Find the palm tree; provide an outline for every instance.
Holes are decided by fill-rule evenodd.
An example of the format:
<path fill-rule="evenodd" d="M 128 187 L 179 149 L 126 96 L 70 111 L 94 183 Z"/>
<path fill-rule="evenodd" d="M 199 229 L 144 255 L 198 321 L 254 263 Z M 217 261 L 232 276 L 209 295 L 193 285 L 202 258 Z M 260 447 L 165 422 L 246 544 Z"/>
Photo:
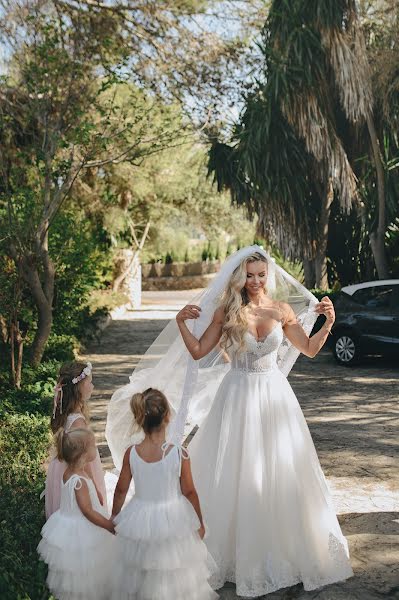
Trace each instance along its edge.
<path fill-rule="evenodd" d="M 387 224 L 395 222 L 399 206 L 399 140 L 398 136 L 399 124 L 399 74 L 398 70 L 399 56 L 399 6 L 396 0 L 382 0 L 376 3 L 360 2 L 360 16 L 364 30 L 371 75 L 374 101 L 375 117 L 368 115 L 367 121 L 368 135 L 366 146 L 371 146 L 371 161 L 365 161 L 362 174 L 365 179 L 364 200 L 369 213 L 370 231 L 370 242 L 379 276 L 385 278 L 388 274 L 385 246 L 387 231 Z"/>
<path fill-rule="evenodd" d="M 314 261 L 316 286 L 328 288 L 326 255 L 331 204 L 335 196 L 344 210 L 348 211 L 358 200 L 357 180 L 344 141 L 349 128 L 358 128 L 366 123 L 373 135 L 372 98 L 368 65 L 355 0 L 330 0 L 322 3 L 315 0 L 274 0 L 262 33 L 261 52 L 263 56 L 263 71 L 246 101 L 244 111 L 233 133 L 229 151 L 214 141 L 210 153 L 210 171 L 214 172 L 218 185 L 231 188 L 234 201 L 243 203 L 258 213 L 262 232 L 275 240 L 286 253 Z M 379 275 L 385 276 L 384 249 L 379 242 L 374 249 L 381 261 L 376 259 Z M 228 156 L 232 161 L 229 166 L 223 166 L 218 158 Z M 375 164 L 380 169 L 378 148 L 373 145 Z"/>

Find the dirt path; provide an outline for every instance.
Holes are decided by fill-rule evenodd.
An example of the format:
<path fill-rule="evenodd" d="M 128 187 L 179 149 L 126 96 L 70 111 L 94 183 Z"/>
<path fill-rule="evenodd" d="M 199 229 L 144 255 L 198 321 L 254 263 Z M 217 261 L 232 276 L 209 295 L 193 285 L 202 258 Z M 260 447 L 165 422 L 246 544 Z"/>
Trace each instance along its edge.
<path fill-rule="evenodd" d="M 336 365 L 329 351 L 324 351 L 315 359 L 300 358 L 289 378 L 299 400 L 310 428 L 319 457 L 332 491 L 335 505 L 344 532 L 349 542 L 355 576 L 346 582 L 312 592 L 304 592 L 302 585 L 268 595 L 266 599 L 375 600 L 386 598 L 399 599 L 399 446 L 398 437 L 399 413 L 399 371 L 397 365 L 382 359 L 371 359 L 357 368 L 345 369 Z M 93 362 L 96 393 L 93 397 L 91 408 L 92 421 L 105 468 L 111 468 L 112 462 L 104 436 L 107 403 L 113 391 L 126 382 L 138 360 L 175 312 L 190 297 L 190 293 L 148 293 L 144 295 L 144 310 L 138 313 L 128 313 L 113 321 L 98 341 L 91 345 L 85 357 Z M 235 600 L 234 586 L 226 586 L 220 593 L 222 600 Z"/>

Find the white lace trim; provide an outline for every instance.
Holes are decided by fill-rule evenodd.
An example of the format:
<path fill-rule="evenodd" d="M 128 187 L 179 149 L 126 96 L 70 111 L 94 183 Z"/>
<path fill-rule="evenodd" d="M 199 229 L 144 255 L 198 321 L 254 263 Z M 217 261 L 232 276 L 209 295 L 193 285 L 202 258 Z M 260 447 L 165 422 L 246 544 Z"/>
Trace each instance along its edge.
<path fill-rule="evenodd" d="M 330 559 L 328 572 L 321 573 L 319 567 L 316 563 L 312 565 L 309 558 L 309 564 L 306 573 L 301 573 L 299 567 L 286 561 L 280 562 L 278 571 L 276 571 L 276 564 L 271 555 L 254 567 L 251 573 L 246 573 L 244 577 L 240 576 L 234 564 L 224 562 L 220 557 L 214 557 L 220 570 L 210 578 L 210 584 L 214 590 L 220 589 L 227 581 L 236 584 L 236 595 L 246 597 L 256 597 L 265 595 L 286 587 L 291 587 L 302 582 L 305 590 L 312 590 L 347 579 L 353 575 L 345 542 L 338 540 L 334 534 L 330 533 L 328 551 Z"/>

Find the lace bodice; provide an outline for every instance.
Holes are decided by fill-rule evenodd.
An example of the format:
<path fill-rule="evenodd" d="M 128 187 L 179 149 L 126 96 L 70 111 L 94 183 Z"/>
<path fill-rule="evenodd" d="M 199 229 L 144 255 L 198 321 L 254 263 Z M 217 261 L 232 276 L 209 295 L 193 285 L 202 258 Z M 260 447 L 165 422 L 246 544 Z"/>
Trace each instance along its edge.
<path fill-rule="evenodd" d="M 267 372 L 275 368 L 277 364 L 277 352 L 283 340 L 283 331 L 280 321 L 274 327 L 268 335 L 261 340 L 257 340 L 250 332 L 246 332 L 245 337 L 246 349 L 242 352 L 234 352 L 231 357 L 232 361 L 232 369 L 236 369 L 241 371 L 258 373 Z"/>

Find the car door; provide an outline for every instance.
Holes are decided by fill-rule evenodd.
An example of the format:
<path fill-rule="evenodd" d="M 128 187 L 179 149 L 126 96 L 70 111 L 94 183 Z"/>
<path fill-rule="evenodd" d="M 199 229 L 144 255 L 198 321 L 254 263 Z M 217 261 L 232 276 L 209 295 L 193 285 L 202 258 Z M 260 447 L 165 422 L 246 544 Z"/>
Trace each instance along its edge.
<path fill-rule="evenodd" d="M 393 309 L 393 288 L 397 286 L 389 285 L 380 285 L 360 289 L 353 294 L 353 298 L 362 308 L 356 316 L 357 323 L 361 333 L 361 344 L 365 351 L 371 353 L 376 353 L 385 352 L 391 350 L 395 344 L 395 338 L 393 333 L 398 324 L 396 320 L 397 316 Z"/>
<path fill-rule="evenodd" d="M 391 306 L 393 317 L 392 331 L 393 341 L 395 348 L 399 353 L 399 284 L 393 286 L 391 302 Z"/>

